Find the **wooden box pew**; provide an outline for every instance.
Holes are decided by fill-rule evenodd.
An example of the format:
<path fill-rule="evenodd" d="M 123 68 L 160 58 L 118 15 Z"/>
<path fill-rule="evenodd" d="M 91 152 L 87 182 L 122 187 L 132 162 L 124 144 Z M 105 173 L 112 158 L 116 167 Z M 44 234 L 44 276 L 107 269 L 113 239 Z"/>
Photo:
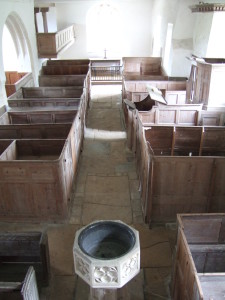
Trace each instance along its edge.
<path fill-rule="evenodd" d="M 72 183 L 74 175 L 73 161 L 71 139 L 64 140 L 60 139 L 56 140 L 14 140 L 6 150 L 0 155 L 0 196 L 1 200 L 0 217 L 1 221 L 20 221 L 25 222 L 36 221 L 40 222 L 45 221 L 59 221 L 67 218 L 70 205 L 70 198 Z"/>
<path fill-rule="evenodd" d="M 153 76 L 152 78 L 144 77 L 139 77 L 141 78 L 135 77 L 132 80 L 132 76 L 125 76 L 123 79 L 123 83 L 122 87 L 123 93 L 123 99 L 127 98 L 129 100 L 133 102 L 137 102 L 143 100 L 148 94 L 147 84 L 155 87 L 162 91 L 164 97 L 168 103 L 173 104 L 182 104 L 186 103 L 186 90 L 187 80 L 181 76 L 181 78 L 177 77 L 168 77 L 164 79 L 160 80 Z"/>
<path fill-rule="evenodd" d="M 224 181 L 225 159 L 225 127 L 195 127 L 153 126 L 150 128 L 142 128 L 142 138 L 138 144 L 136 154 L 137 172 L 140 180 L 142 205 L 144 217 L 147 223 L 157 222 L 174 222 L 177 213 L 190 213 L 223 212 L 225 209 L 224 196 L 225 192 Z"/>
<path fill-rule="evenodd" d="M 0 138 L 9 139 L 13 138 L 18 139 L 67 139 L 71 146 L 72 163 L 74 172 L 77 173 L 77 167 L 84 136 L 84 125 L 81 120 L 79 116 L 75 110 L 71 110 L 55 111 L 49 110 L 51 111 L 32 111 L 10 112 L 5 113 L 0 119 Z"/>
<path fill-rule="evenodd" d="M 90 60 L 88 59 L 64 59 L 60 60 L 47 60 L 46 64 L 44 64 L 48 66 L 51 65 L 63 66 L 66 65 L 85 65 L 90 66 Z M 89 98 L 90 99 L 90 67 L 89 70 L 86 76 L 86 78 L 85 82 L 87 90 L 88 90 Z M 69 74 L 68 76 L 70 76 Z"/>
<path fill-rule="evenodd" d="M 54 108 L 63 107 L 70 107 L 76 109 L 78 109 L 80 104 L 80 98 L 34 98 L 30 99 L 29 98 L 25 99 L 8 99 L 8 105 L 10 109 L 21 108 L 30 107 L 28 108 L 37 107 L 50 107 Z"/>
<path fill-rule="evenodd" d="M 8 98 L 9 100 L 24 99 L 28 99 L 47 98 L 80 98 L 84 92 L 84 90 L 83 86 L 77 86 L 73 87 L 69 86 L 71 87 L 26 87 L 22 88 Z"/>
<path fill-rule="evenodd" d="M 19 282 L 14 282 L 12 281 L 8 282 L 4 281 L 0 281 L 0 299 L 3 300 L 39 300 L 39 295 L 36 280 L 35 271 L 33 267 L 31 265 L 28 270 L 24 278 Z"/>
<path fill-rule="evenodd" d="M 4 139 L 0 139 L 0 155 L 7 149 L 12 142 L 13 140 L 9 138 L 2 138 Z"/>
<path fill-rule="evenodd" d="M 186 90 L 167 90 L 163 89 L 161 90 L 164 96 L 164 97 L 168 104 L 185 104 L 186 102 Z M 141 101 L 147 97 L 148 96 L 148 92 L 136 92 L 126 91 L 126 99 L 127 99 L 133 102 L 137 102 Z"/>
<path fill-rule="evenodd" d="M 138 130 L 138 126 L 166 125 L 196 126 L 198 124 L 199 116 L 199 111 L 201 111 L 202 105 L 200 104 L 185 104 L 165 105 L 151 99 L 149 94 L 145 99 L 139 102 L 131 102 L 125 98 L 124 103 L 126 104 L 127 114 L 126 112 L 127 130 L 127 146 L 135 152 L 136 150 L 136 145 Z"/>
<path fill-rule="evenodd" d="M 206 126 L 225 126 L 225 111 L 215 111 L 217 110 L 212 111 L 208 111 L 202 110 L 199 115 L 199 125 Z"/>
<path fill-rule="evenodd" d="M 39 85 L 40 87 L 61 86 L 84 86 L 86 85 L 85 80 L 86 82 L 86 74 L 81 75 L 79 74 L 77 75 L 40 75 L 39 78 Z"/>
<path fill-rule="evenodd" d="M 73 109 L 65 110 L 54 110 L 50 109 L 48 110 L 29 110 L 13 111 L 9 111 L 0 117 L 0 125 L 21 124 L 31 124 L 46 123 L 50 124 L 61 123 L 72 123 L 76 117 L 77 113 L 77 110 L 71 110 Z"/>
<path fill-rule="evenodd" d="M 41 73 L 41 75 L 79 75 L 83 74 L 87 75 L 89 71 L 89 65 L 85 64 L 83 65 L 50 65 L 42 66 Z"/>
<path fill-rule="evenodd" d="M 76 87 L 83 86 L 83 87 L 85 91 L 85 95 L 87 99 L 86 101 L 89 102 L 90 98 L 90 76 L 85 74 L 79 74 L 77 75 L 40 75 L 39 78 L 39 86 L 42 87 L 49 87 L 53 86 L 58 87 L 66 87 L 64 86 L 70 87 L 68 86 Z"/>
<path fill-rule="evenodd" d="M 71 127 L 72 127 L 72 123 L 63 123 L 59 124 L 22 124 L 0 125 L 0 140 L 6 139 L 67 139 L 70 133 Z"/>
<path fill-rule="evenodd" d="M 83 81 L 83 85 L 86 90 L 87 101 L 88 100 L 90 99 L 90 77 L 89 64 L 80 65 L 68 64 L 59 65 L 55 64 L 57 65 L 47 65 L 42 67 L 40 77 L 49 75 L 54 76 L 54 77 L 55 78 L 50 81 L 55 83 L 53 84 L 58 84 L 59 80 L 57 76 L 62 75 L 60 76 L 64 75 L 64 80 L 60 79 L 62 83 L 62 86 L 66 85 L 67 86 L 75 81 L 74 76 L 80 76 L 85 75 L 86 79 Z M 41 81 L 41 86 L 43 82 L 44 81 Z M 45 81 L 48 79 L 44 79 Z"/>
<path fill-rule="evenodd" d="M 9 106 L 10 108 L 9 112 L 11 113 L 16 112 L 20 112 L 24 114 L 27 112 L 32 112 L 33 117 L 35 114 L 41 115 L 43 112 L 43 120 L 40 120 L 39 123 L 54 123 L 54 116 L 55 114 L 59 120 L 60 113 L 62 117 L 65 113 L 69 118 L 65 118 L 64 122 L 70 122 L 72 121 L 71 117 L 76 110 L 77 116 L 80 120 L 83 128 L 84 126 L 85 120 L 87 112 L 87 101 L 86 103 L 83 93 L 80 98 L 30 98 L 20 99 L 16 97 L 13 99 L 8 99 Z M 5 114 L 5 123 L 4 118 L 0 118 L 0 124 L 7 124 L 7 118 Z M 50 115 L 52 110 L 52 118 Z M 63 123 L 63 120 L 59 121 Z"/>
<path fill-rule="evenodd" d="M 0 282 L 22 282 L 28 271 L 31 265 L 36 277 L 39 290 L 43 287 L 49 286 L 50 276 L 50 264 L 49 253 L 48 238 L 46 232 L 36 232 L 33 231 L 29 232 L 0 232 Z"/>
<path fill-rule="evenodd" d="M 79 87 L 77 89 L 72 87 L 59 88 L 55 87 L 50 87 L 44 88 L 39 87 L 37 88 L 24 88 L 8 98 L 8 102 L 10 106 L 10 112 L 15 111 L 28 110 L 45 111 L 43 110 L 61 111 L 66 110 L 69 115 L 69 110 L 77 110 L 81 123 L 85 123 L 85 120 L 87 112 L 87 101 L 85 97 L 85 93 L 83 93 L 83 89 Z M 43 119 L 43 122 L 40 121 L 40 123 L 46 123 L 48 121 Z M 72 98 L 71 99 L 72 95 L 79 97 L 80 98 Z M 62 95 L 62 98 L 59 97 L 58 92 Z M 65 122 L 69 122 L 70 120 L 65 119 Z M 52 124 L 52 121 L 48 122 Z M 59 115 L 59 111 L 57 114 Z"/>
<path fill-rule="evenodd" d="M 5 72 L 6 78 L 6 85 L 5 83 L 6 92 L 7 96 L 9 96 L 16 92 L 18 90 L 23 86 L 34 86 L 34 82 L 32 73 L 28 73 L 13 71 L 7 71 L 9 72 Z"/>
<path fill-rule="evenodd" d="M 131 74 L 138 75 L 152 75 L 165 76 L 167 75 L 162 67 L 162 58 L 160 57 L 122 57 L 123 71 L 123 75 Z"/>
<path fill-rule="evenodd" d="M 81 86 L 68 86 L 66 87 L 41 87 L 23 88 L 18 91 L 8 98 L 9 102 L 11 102 L 11 100 L 25 100 L 25 99 L 37 101 L 48 99 L 50 99 L 46 101 L 46 105 L 51 105 L 55 106 L 59 104 L 61 105 L 65 103 L 65 105 L 67 105 L 67 101 L 71 102 L 71 99 L 65 100 L 64 102 L 64 98 L 80 98 L 81 102 L 81 105 L 85 111 L 85 115 L 86 114 L 88 103 L 88 97 L 86 88 L 85 88 Z M 45 102 L 40 103 L 43 105 Z M 55 100 L 58 99 L 60 100 Z"/>
<path fill-rule="evenodd" d="M 178 228 L 177 243 L 172 278 L 172 285 L 171 292 L 173 300 L 184 299 L 224 299 L 225 275 L 225 214 L 219 213 L 217 214 L 178 214 L 177 219 Z"/>
<path fill-rule="evenodd" d="M 80 117 L 81 121 L 85 122 L 85 117 L 87 113 L 88 101 L 88 97 L 87 92 L 85 88 L 80 86 L 76 86 L 78 87 L 46 87 L 26 88 L 22 88 L 22 94 L 23 98 L 21 99 L 28 99 L 28 97 L 31 101 L 33 98 L 80 98 L 80 104 L 78 112 Z M 22 95 L 17 94 L 14 99 L 19 97 Z M 58 101 L 60 105 L 60 103 L 60 99 Z M 62 101 L 61 104 L 63 104 Z"/>
<path fill-rule="evenodd" d="M 88 59 L 59 59 L 55 60 L 47 60 L 45 65 L 61 65 L 59 66 L 64 65 L 88 65 L 90 64 L 90 60 Z"/>

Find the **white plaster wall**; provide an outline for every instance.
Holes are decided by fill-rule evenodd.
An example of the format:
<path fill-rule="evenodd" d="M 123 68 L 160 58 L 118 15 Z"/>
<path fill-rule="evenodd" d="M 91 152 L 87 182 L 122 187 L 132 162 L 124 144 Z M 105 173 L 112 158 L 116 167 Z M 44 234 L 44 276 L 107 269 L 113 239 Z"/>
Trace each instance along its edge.
<path fill-rule="evenodd" d="M 117 0 L 112 0 L 111 3 L 115 5 L 119 10 L 122 16 L 122 26 L 121 30 L 124 36 L 123 41 L 121 44 L 121 56 L 151 56 L 152 34 L 151 24 L 152 10 L 152 0 L 138 0 L 140 1 L 132 0 L 123 1 Z M 89 10 L 92 6 L 102 1 L 89 0 L 91 1 L 78 1 L 71 3 L 56 4 L 58 29 L 62 29 L 74 23 L 76 24 L 76 39 L 74 45 L 62 54 L 62 58 L 81 58 L 90 57 L 90 53 L 87 52 L 86 27 L 86 17 Z M 101 56 L 104 57 L 104 51 Z"/>
<path fill-rule="evenodd" d="M 153 35 L 157 30 L 157 18 L 161 16 L 161 28 L 160 32 L 159 41 L 158 52 L 156 52 L 156 55 L 164 55 L 167 30 L 168 23 L 173 24 L 173 28 L 171 48 L 169 56 L 171 58 L 163 66 L 168 75 L 173 76 L 183 76 L 188 77 L 190 72 L 190 63 L 186 57 L 192 53 L 193 45 L 193 33 L 195 21 L 195 16 L 191 12 L 189 6 L 198 3 L 198 1 L 192 0 L 171 0 L 167 1 L 163 0 L 154 0 L 153 7 L 153 17 L 152 21 Z M 155 43 L 155 36 L 154 41 Z"/>
<path fill-rule="evenodd" d="M 211 30 L 209 37 L 208 48 L 207 47 L 206 57 L 215 57 L 224 58 L 225 56 L 225 38 L 224 40 L 225 34 L 225 12 L 215 12 L 213 16 L 213 20 Z"/>
<path fill-rule="evenodd" d="M 35 84 L 37 84 L 37 80 L 40 67 L 40 61 L 38 60 L 36 42 L 36 38 L 34 20 L 34 7 L 33 0 L 0 0 L 1 13 L 0 14 L 0 67 L 1 65 L 0 72 L 0 105 L 6 103 L 5 80 L 5 75 L 3 66 L 2 43 L 2 39 L 3 29 L 5 22 L 7 18 L 10 14 L 14 14 L 16 18 L 18 18 L 23 27 L 24 38 L 28 41 L 28 45 L 30 56 L 31 64 L 31 68 L 34 78 Z"/>
<path fill-rule="evenodd" d="M 46 14 L 47 24 L 48 28 L 48 32 L 57 32 L 57 23 L 56 12 L 56 8 L 54 7 L 49 7 L 49 10 Z M 43 17 L 42 12 L 38 12 L 40 13 L 36 13 L 36 19 L 38 30 L 39 33 L 43 33 L 44 31 L 43 21 Z"/>
<path fill-rule="evenodd" d="M 194 30 L 193 39 L 193 54 L 200 57 L 206 57 L 210 33 L 211 28 L 213 19 L 213 13 L 195 13 L 196 18 Z"/>

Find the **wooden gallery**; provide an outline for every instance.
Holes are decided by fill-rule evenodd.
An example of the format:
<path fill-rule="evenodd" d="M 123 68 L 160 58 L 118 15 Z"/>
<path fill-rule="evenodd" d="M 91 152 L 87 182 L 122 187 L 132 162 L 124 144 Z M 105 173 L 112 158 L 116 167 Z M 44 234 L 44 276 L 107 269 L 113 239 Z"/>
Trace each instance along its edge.
<path fill-rule="evenodd" d="M 225 22 L 225 4 L 178 0 L 175 5 L 166 0 L 134 1 L 83 1 L 10 0 L 3 2 L 0 28 L 2 33 L 0 60 L 0 291 L 0 299 L 52 300 L 115 299 L 132 300 L 166 299 L 181 300 L 220 300 L 225 298 L 225 95 L 224 91 L 225 73 L 225 47 L 218 36 L 218 23 L 224 34 Z M 127 223 L 140 231 L 140 274 L 138 280 L 127 283 L 126 287 L 107 289 L 107 282 L 119 283 L 114 277 L 119 267 L 112 268 L 101 265 L 94 274 L 99 276 L 95 283 L 101 282 L 101 288 L 97 289 L 84 287 L 75 274 L 78 263 L 73 266 L 73 243 L 75 232 L 90 222 L 108 220 Z M 145 257 L 151 238 L 153 245 L 171 243 L 165 266 L 151 264 L 151 258 Z M 110 126 L 117 118 L 122 125 L 125 149 L 118 150 L 115 146 L 119 139 L 112 137 L 115 132 Z M 121 209 L 128 208 L 125 218 L 119 219 L 114 211 L 116 204 L 110 202 L 111 193 Z M 87 223 L 84 215 L 89 197 L 94 199 L 91 221 Z M 81 180 L 83 162 L 92 150 L 90 169 Z M 87 283 L 91 269 L 83 260 L 78 262 Z M 118 164 L 105 172 L 101 158 L 114 161 Z M 106 128 L 89 128 L 89 120 L 100 120 Z M 113 185 L 112 181 L 124 180 L 124 191 Z M 126 265 L 126 272 L 132 272 L 133 256 Z M 163 282 L 155 283 L 163 272 L 169 272 Z M 119 87 L 119 93 L 110 96 L 111 87 Z M 106 212 L 104 205 L 108 200 L 112 214 Z M 97 100 L 92 96 L 96 86 L 99 90 Z M 108 89 L 108 95 L 98 99 L 100 93 Z M 166 294 L 159 294 L 164 284 L 167 288 Z M 97 162 L 99 169 L 93 171 L 93 161 Z M 102 196 L 106 198 L 99 204 L 96 199 Z M 143 290 L 137 297 L 138 283 Z M 166 242 L 158 237 L 163 232 Z M 92 145 L 87 137 L 91 131 Z M 75 193 L 79 203 L 74 206 Z M 75 222 L 70 220 L 74 214 L 77 218 Z M 122 199 L 128 195 L 128 204 Z M 123 22 L 119 22 L 119 16 L 123 16 Z M 110 157 L 111 152 L 119 157 Z M 154 259 L 155 252 L 149 252 Z M 137 206 L 140 211 L 137 219 Z M 93 117 L 93 109 L 97 116 Z"/>

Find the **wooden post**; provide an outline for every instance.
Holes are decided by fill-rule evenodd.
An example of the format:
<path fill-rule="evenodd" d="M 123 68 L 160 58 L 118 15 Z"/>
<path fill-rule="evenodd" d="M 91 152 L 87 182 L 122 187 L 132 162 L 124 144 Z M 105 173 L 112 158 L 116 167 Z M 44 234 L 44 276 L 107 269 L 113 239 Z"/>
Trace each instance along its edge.
<path fill-rule="evenodd" d="M 205 129 L 204 131 L 204 127 L 203 125 L 202 129 L 200 143 L 199 152 L 199 156 L 202 156 L 202 149 L 203 145 L 204 135 Z"/>
<path fill-rule="evenodd" d="M 174 154 L 175 139 L 176 132 L 176 128 L 174 125 L 173 130 L 172 144 L 171 151 L 171 156 L 175 155 Z"/>
<path fill-rule="evenodd" d="M 37 20 L 36 14 L 40 12 L 40 9 L 37 7 L 35 7 L 34 10 L 34 15 L 35 25 L 36 33 L 38 33 L 38 29 Z"/>
<path fill-rule="evenodd" d="M 48 33 L 48 30 L 47 17 L 46 13 L 50 10 L 49 9 L 48 7 L 44 8 L 41 8 L 40 10 L 42 13 L 43 21 L 44 33 Z"/>

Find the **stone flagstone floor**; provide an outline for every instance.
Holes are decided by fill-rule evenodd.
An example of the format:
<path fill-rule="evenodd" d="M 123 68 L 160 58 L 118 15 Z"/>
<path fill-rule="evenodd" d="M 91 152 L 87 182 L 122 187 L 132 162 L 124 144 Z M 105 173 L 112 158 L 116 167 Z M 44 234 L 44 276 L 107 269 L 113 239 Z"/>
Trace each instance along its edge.
<path fill-rule="evenodd" d="M 93 85 L 92 89 L 90 106 L 86 122 L 85 137 L 79 164 L 79 168 L 72 193 L 72 201 L 71 213 L 68 221 L 62 224 L 11 224 L 1 223 L 0 227 L 2 231 L 46 230 L 48 234 L 51 271 L 51 281 L 49 287 L 42 290 L 40 300 L 88 300 L 89 294 L 89 286 L 74 274 L 74 268 L 72 250 L 76 230 L 89 223 L 96 220 L 120 220 L 136 228 L 140 233 L 141 256 L 141 272 L 123 288 L 118 291 L 118 300 L 147 300 L 170 299 L 170 291 L 172 260 L 176 237 L 176 229 L 169 227 L 154 227 L 150 230 L 143 221 L 140 202 L 139 185 L 135 167 L 135 156 L 126 146 L 126 138 L 121 101 L 121 85 Z"/>

